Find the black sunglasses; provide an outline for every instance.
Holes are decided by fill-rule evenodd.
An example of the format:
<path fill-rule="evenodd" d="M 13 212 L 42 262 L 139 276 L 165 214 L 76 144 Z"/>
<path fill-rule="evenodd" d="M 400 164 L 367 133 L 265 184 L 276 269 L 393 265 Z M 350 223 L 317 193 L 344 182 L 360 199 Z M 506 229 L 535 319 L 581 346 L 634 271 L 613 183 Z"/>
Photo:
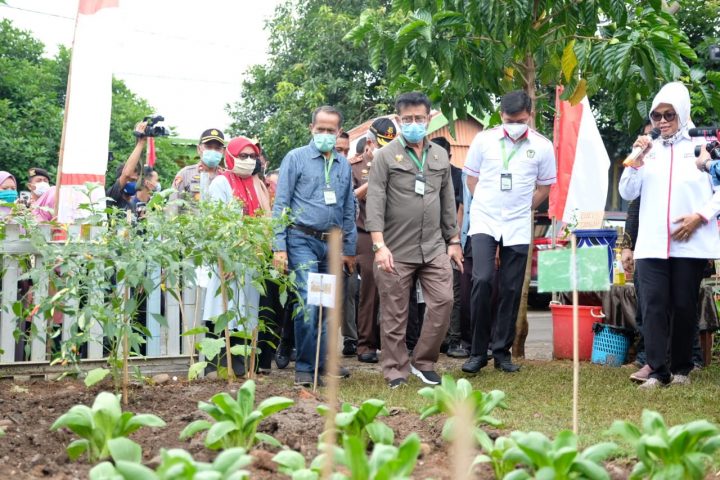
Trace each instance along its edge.
<path fill-rule="evenodd" d="M 663 113 L 655 112 L 651 112 L 650 117 L 653 121 L 659 121 L 663 118 L 668 122 L 672 122 L 677 116 L 676 112 L 671 111 L 667 111 Z"/>

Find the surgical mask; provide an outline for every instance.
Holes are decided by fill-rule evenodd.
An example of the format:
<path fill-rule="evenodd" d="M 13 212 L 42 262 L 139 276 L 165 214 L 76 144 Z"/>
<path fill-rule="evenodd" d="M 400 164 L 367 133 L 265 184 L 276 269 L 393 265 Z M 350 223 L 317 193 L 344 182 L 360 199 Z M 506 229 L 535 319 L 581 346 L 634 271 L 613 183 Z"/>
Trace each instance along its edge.
<path fill-rule="evenodd" d="M 35 184 L 34 194 L 38 196 L 38 197 L 43 195 L 45 193 L 50 189 L 50 186 L 48 182 L 40 182 Z"/>
<path fill-rule="evenodd" d="M 162 190 L 161 185 L 159 182 L 155 187 L 154 191 L 157 192 L 161 192 Z"/>
<path fill-rule="evenodd" d="M 517 140 L 521 137 L 526 133 L 528 129 L 528 125 L 524 123 L 503 123 L 503 127 L 508 136 L 513 140 Z"/>
<path fill-rule="evenodd" d="M 425 137 L 427 132 L 426 129 L 427 123 L 412 123 L 408 125 L 403 124 L 401 128 L 402 134 L 405 139 L 410 143 L 419 143 Z"/>
<path fill-rule="evenodd" d="M 319 151 L 326 153 L 334 149 L 336 142 L 336 135 L 327 133 L 317 133 L 313 135 L 313 140 L 315 144 Z"/>
<path fill-rule="evenodd" d="M 0 203 L 15 203 L 18 197 L 18 194 L 16 190 L 3 190 L 1 191 L 0 192 Z"/>
<path fill-rule="evenodd" d="M 202 162 L 210 168 L 214 168 L 218 167 L 223 156 L 222 152 L 214 150 L 204 150 L 202 154 Z"/>
<path fill-rule="evenodd" d="M 257 163 L 255 159 L 249 157 L 245 159 L 235 158 L 235 163 L 232 172 L 242 178 L 250 177 L 255 169 Z"/>

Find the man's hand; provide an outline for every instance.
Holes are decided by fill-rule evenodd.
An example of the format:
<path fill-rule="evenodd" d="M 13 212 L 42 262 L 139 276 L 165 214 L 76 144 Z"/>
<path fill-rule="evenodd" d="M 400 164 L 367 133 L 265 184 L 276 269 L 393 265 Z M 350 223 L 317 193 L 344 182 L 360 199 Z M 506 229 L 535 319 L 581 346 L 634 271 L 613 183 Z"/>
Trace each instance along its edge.
<path fill-rule="evenodd" d="M 273 264 L 276 270 L 283 272 L 287 272 L 288 262 L 287 252 L 283 251 L 275 251 L 273 257 Z"/>
<path fill-rule="evenodd" d="M 464 261 L 461 245 L 459 244 L 453 244 L 448 246 L 448 254 L 453 262 L 455 263 L 461 273 L 463 273 L 463 259 Z"/>
<path fill-rule="evenodd" d="M 621 259 L 623 267 L 627 277 L 631 277 L 634 272 L 634 261 L 633 250 L 627 248 L 623 248 L 621 254 Z"/>
<path fill-rule="evenodd" d="M 142 121 L 144 122 L 139 122 L 135 125 L 134 132 L 135 135 L 137 139 L 137 142 L 141 142 L 141 141 L 145 142 L 147 138 L 145 136 L 145 130 L 147 126 L 147 122 Z"/>
<path fill-rule="evenodd" d="M 343 256 L 342 259 L 343 263 L 347 269 L 348 273 L 353 273 L 355 269 L 356 260 L 356 256 Z"/>
<path fill-rule="evenodd" d="M 392 254 L 387 247 L 388 246 L 384 246 L 375 253 L 375 262 L 378 266 L 381 271 L 390 272 L 394 271 L 394 262 Z"/>
<path fill-rule="evenodd" d="M 699 170 L 703 172 L 707 172 L 706 166 L 706 162 L 711 160 L 711 157 L 709 152 L 704 148 L 701 150 L 701 154 L 697 157 L 696 162 L 696 166 Z"/>
<path fill-rule="evenodd" d="M 673 224 L 681 224 L 681 226 L 672 232 L 672 238 L 676 241 L 684 242 L 689 240 L 689 239 L 696 229 L 704 223 L 703 217 L 700 214 L 694 213 L 692 214 L 686 215 L 676 218 L 673 222 Z"/>

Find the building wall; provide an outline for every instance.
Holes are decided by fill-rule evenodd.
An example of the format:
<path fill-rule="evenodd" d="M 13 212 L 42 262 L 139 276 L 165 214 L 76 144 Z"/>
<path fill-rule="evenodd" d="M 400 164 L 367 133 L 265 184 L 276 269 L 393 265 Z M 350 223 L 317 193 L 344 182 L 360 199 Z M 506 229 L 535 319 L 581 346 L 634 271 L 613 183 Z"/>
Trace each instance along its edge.
<path fill-rule="evenodd" d="M 443 127 L 427 135 L 430 139 L 443 136 L 450 142 L 452 150 L 452 163 L 461 169 L 464 165 L 470 145 L 475 136 L 482 130 L 482 125 L 473 119 L 468 119 L 464 120 L 459 120 L 455 122 L 455 137 L 452 137 L 448 126 Z"/>

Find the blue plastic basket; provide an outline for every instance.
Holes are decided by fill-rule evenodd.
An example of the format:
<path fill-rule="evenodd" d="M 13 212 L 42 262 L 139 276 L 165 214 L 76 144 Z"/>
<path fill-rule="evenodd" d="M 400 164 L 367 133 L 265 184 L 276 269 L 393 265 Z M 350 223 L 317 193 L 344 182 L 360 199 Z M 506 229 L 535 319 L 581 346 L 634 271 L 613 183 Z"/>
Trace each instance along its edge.
<path fill-rule="evenodd" d="M 594 335 L 591 359 L 592 363 L 617 367 L 622 366 L 625 362 L 630 344 L 630 339 L 623 328 L 596 322 L 593 326 Z"/>
<path fill-rule="evenodd" d="M 609 280 L 612 285 L 613 279 L 613 272 L 614 250 L 617 239 L 617 231 L 610 229 L 578 229 L 573 232 L 577 238 L 577 244 L 578 248 L 594 246 L 606 246 L 608 251 L 608 260 Z"/>

